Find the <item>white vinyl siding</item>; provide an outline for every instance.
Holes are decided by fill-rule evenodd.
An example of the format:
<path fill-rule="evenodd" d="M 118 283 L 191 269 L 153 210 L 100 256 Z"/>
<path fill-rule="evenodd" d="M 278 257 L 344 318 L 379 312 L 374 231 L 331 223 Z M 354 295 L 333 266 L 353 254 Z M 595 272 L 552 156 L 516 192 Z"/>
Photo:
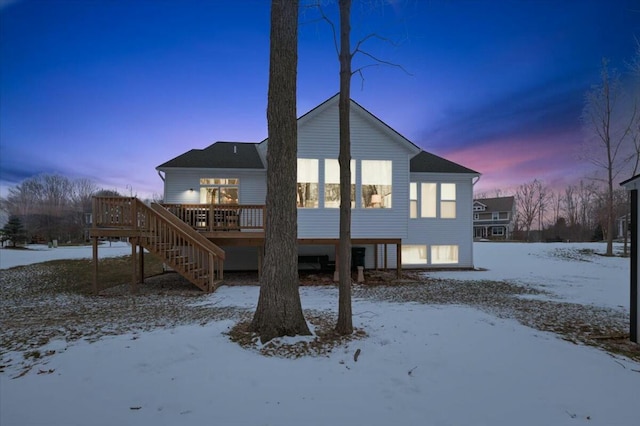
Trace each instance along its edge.
<path fill-rule="evenodd" d="M 238 179 L 239 183 L 238 194 L 240 204 L 264 204 L 266 193 L 266 173 L 264 170 L 214 169 L 173 169 L 167 170 L 165 174 L 164 195 L 164 203 L 200 204 L 200 179 L 204 177 L 211 178 L 227 178 L 231 176 Z"/>
<path fill-rule="evenodd" d="M 351 159 L 355 163 L 356 195 L 356 205 L 352 212 L 352 238 L 406 238 L 409 210 L 409 161 L 411 154 L 409 150 L 393 136 L 383 131 L 360 111 L 352 108 L 351 115 Z M 339 150 L 339 128 L 338 107 L 337 103 L 322 107 L 311 120 L 300 119 L 298 129 L 298 158 L 313 158 L 321 160 L 338 158 Z M 380 160 L 392 162 L 391 170 L 392 180 L 391 208 L 365 209 L 360 206 L 362 178 L 360 172 L 363 160 Z M 325 197 L 321 197 L 319 209 L 298 209 L 298 238 L 337 238 L 339 234 L 339 208 L 324 208 Z M 320 194 L 325 194 L 325 167 L 319 167 Z"/>
<path fill-rule="evenodd" d="M 425 218 L 420 217 L 420 211 L 417 218 L 408 222 L 409 233 L 407 238 L 403 240 L 403 245 L 427 245 L 429 255 L 431 255 L 432 246 L 458 246 L 457 263 L 439 264 L 434 264 L 433 259 L 429 258 L 427 266 L 441 266 L 467 268 L 473 267 L 473 194 L 472 175 L 462 174 L 432 173 L 411 173 L 411 182 L 416 182 L 418 189 L 422 183 L 436 184 L 438 186 L 443 183 L 448 184 L 455 184 L 455 209 L 456 215 L 454 219 L 445 219 L 437 217 Z M 418 200 L 419 207 L 421 207 L 421 200 Z M 418 196 L 423 195 L 419 189 Z M 438 195 L 437 204 L 441 202 Z M 441 206 L 436 209 L 440 210 Z"/>

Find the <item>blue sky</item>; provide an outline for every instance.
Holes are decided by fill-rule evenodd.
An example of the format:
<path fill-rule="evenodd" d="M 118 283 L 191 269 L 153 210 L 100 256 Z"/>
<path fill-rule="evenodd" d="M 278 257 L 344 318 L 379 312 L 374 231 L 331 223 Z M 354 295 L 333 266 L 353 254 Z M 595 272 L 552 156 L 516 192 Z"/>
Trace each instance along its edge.
<path fill-rule="evenodd" d="M 146 196 L 163 191 L 154 167 L 190 149 L 205 147 L 218 140 L 257 142 L 266 137 L 270 2 L 266 0 L 229 1 L 203 0 L 0 0 L 0 195 L 5 195 L 6 188 L 38 173 L 59 173 L 72 177 L 88 177 L 102 187 Z M 477 191 L 509 190 L 536 177 L 554 185 L 565 185 L 589 173 L 589 164 L 578 160 L 581 142 L 580 117 L 585 92 L 598 81 L 602 57 L 610 58 L 612 66 L 625 72 L 625 61 L 631 61 L 640 35 L 640 0 L 495 0 L 408 0 L 385 2 L 353 0 L 352 42 L 374 31 L 394 43 L 370 40 L 363 47 L 376 56 L 403 66 L 408 73 L 394 67 L 378 66 L 365 69 L 364 80 L 353 76 L 352 98 L 426 151 L 441 155 L 483 173 Z M 318 21 L 318 13 L 301 0 L 299 36 L 298 107 L 300 115 L 338 92 L 338 62 L 328 24 Z M 326 13 L 338 23 L 336 1 L 323 1 Z M 364 56 L 356 59 L 354 68 L 369 63 Z"/>

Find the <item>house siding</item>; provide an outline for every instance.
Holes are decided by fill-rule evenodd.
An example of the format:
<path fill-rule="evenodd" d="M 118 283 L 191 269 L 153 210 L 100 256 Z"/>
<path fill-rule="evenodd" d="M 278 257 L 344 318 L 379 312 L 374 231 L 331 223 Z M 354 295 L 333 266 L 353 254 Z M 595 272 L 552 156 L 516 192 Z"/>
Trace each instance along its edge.
<path fill-rule="evenodd" d="M 407 234 L 408 196 L 408 180 L 410 152 L 362 116 L 358 110 L 351 109 L 351 151 L 352 159 L 356 160 L 356 208 L 352 210 L 352 238 L 405 238 Z M 338 106 L 336 104 L 323 110 L 310 121 L 306 121 L 299 126 L 298 158 L 309 158 L 318 159 L 323 163 L 325 159 L 337 159 L 339 152 L 339 125 Z M 361 160 L 392 160 L 392 207 L 388 209 L 365 209 L 360 207 Z M 339 209 L 335 208 L 328 209 L 323 208 L 324 181 L 323 164 L 321 164 L 319 176 L 319 208 L 299 208 L 298 213 L 298 233 L 300 238 L 337 238 L 339 234 Z"/>
<path fill-rule="evenodd" d="M 402 243 L 406 245 L 427 245 L 427 252 L 428 265 L 416 265 L 416 267 L 452 267 L 469 268 L 473 267 L 473 251 L 472 247 L 473 223 L 473 214 L 472 210 L 473 198 L 473 191 L 472 176 L 467 174 L 419 173 L 411 173 L 410 182 L 456 183 L 456 219 L 422 218 L 408 219 L 409 236 Z M 432 265 L 430 249 L 431 245 L 458 245 L 458 264 Z M 403 267 L 410 267 L 410 264 Z"/>
<path fill-rule="evenodd" d="M 266 172 L 262 170 L 218 169 L 167 169 L 165 173 L 164 200 L 167 203 L 199 204 L 200 200 L 199 190 L 200 184 L 200 178 L 239 178 L 239 187 L 238 192 L 240 204 L 264 204 L 266 192 Z M 189 188 L 194 188 L 193 192 L 189 192 Z"/>

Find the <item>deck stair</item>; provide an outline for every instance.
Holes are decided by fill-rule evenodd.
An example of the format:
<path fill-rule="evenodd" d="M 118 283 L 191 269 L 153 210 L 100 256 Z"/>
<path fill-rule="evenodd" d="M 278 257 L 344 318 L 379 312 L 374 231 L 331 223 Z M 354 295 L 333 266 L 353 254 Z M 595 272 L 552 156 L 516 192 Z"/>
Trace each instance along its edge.
<path fill-rule="evenodd" d="M 161 205 L 154 203 L 147 205 L 134 197 L 94 197 L 94 226 L 92 230 L 92 236 L 118 235 L 128 237 L 151 253 L 159 257 L 162 261 L 203 291 L 214 291 L 223 280 L 223 266 L 226 252 L 177 217 Z"/>

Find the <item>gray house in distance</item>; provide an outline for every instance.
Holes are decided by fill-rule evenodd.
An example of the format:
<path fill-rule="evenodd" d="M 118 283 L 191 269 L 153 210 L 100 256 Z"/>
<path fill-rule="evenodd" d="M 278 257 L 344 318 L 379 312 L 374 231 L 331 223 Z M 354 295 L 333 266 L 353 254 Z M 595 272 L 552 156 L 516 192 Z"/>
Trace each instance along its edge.
<path fill-rule="evenodd" d="M 515 224 L 515 199 L 512 195 L 508 197 L 503 197 L 475 199 L 473 203 L 473 236 L 477 239 L 493 239 L 506 240 L 511 239 Z"/>

